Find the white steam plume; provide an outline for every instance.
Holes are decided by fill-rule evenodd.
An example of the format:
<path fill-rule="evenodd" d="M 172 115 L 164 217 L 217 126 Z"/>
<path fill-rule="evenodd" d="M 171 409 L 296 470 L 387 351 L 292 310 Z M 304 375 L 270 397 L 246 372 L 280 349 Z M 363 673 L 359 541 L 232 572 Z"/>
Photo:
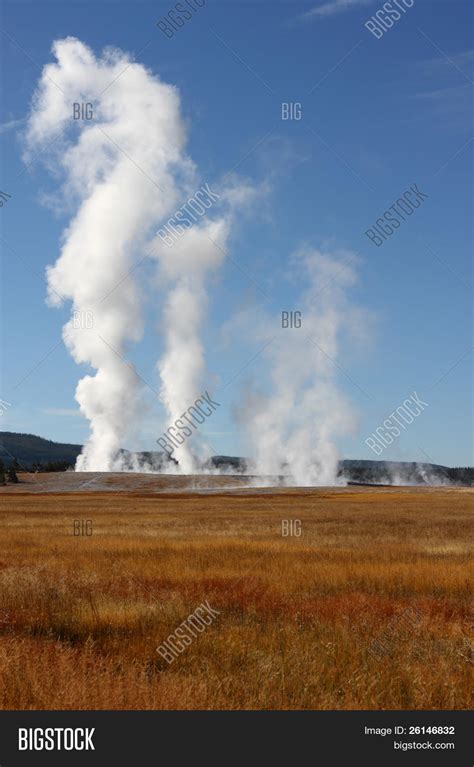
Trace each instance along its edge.
<path fill-rule="evenodd" d="M 353 431 L 355 419 L 348 402 L 338 389 L 335 381 L 340 365 L 340 337 L 343 332 L 352 332 L 363 325 L 363 315 L 351 306 L 345 293 L 355 280 L 355 273 L 349 264 L 355 260 L 353 255 L 346 252 L 335 255 L 305 248 L 293 260 L 294 271 L 307 285 L 297 308 L 301 313 L 301 327 L 278 330 L 280 335 L 264 350 L 270 369 L 271 394 L 267 396 L 254 396 L 249 398 L 243 410 L 254 453 L 255 473 L 268 476 L 285 475 L 285 483 L 304 486 L 337 484 L 338 454 L 334 440 L 338 435 Z M 275 336 L 275 324 L 272 328 L 267 328 L 267 334 Z"/>
<path fill-rule="evenodd" d="M 62 202 L 77 210 L 64 234 L 60 257 L 48 271 L 49 300 L 53 305 L 70 298 L 79 327 L 71 319 L 63 328 L 63 339 L 76 362 L 90 365 L 97 372 L 83 377 L 76 388 L 76 399 L 91 425 L 91 435 L 75 467 L 80 470 L 107 471 L 123 467 L 118 452 L 139 414 L 141 387 L 133 367 L 124 360 L 127 342 L 137 341 L 142 333 L 141 301 L 132 270 L 147 253 L 150 235 L 195 190 L 195 168 L 185 154 L 185 135 L 178 93 L 120 51 L 108 48 L 99 59 L 79 39 L 67 38 L 53 45 L 56 63 L 45 66 L 35 95 L 26 133 L 27 157 L 51 147 L 42 157 L 54 156 L 50 169 L 63 175 Z M 339 334 L 357 318 L 344 295 L 355 279 L 351 268 L 329 254 L 307 249 L 295 259 L 304 272 L 309 287 L 300 304 L 304 322 L 301 329 L 282 331 L 284 338 L 268 347 L 273 395 L 262 399 L 249 416 L 258 473 L 269 474 L 286 473 L 290 482 L 303 485 L 335 483 L 338 459 L 333 439 L 353 426 L 351 410 L 334 383 L 340 347 Z M 207 301 L 208 279 L 224 261 L 235 212 L 256 195 L 252 188 L 238 185 L 221 193 L 224 212 L 206 216 L 169 248 L 157 238 L 153 243 L 166 296 L 163 309 L 165 350 L 157 365 L 161 379 L 161 397 L 171 424 L 209 387 L 201 337 Z M 188 442 L 175 452 L 183 472 L 196 470 L 196 460 Z M 73 120 L 73 104 L 92 104 L 92 119 Z M 85 312 L 92 312 L 93 327 L 81 324 Z"/>
<path fill-rule="evenodd" d="M 76 465 L 77 470 L 105 471 L 121 467 L 117 453 L 138 413 L 140 388 L 136 372 L 122 360 L 127 342 L 140 339 L 142 328 L 139 294 L 132 276 L 122 279 L 145 254 L 145 241 L 150 229 L 174 209 L 183 195 L 182 185 L 193 174 L 193 167 L 183 153 L 185 135 L 177 92 L 119 50 L 107 49 L 99 59 L 79 40 L 70 37 L 55 42 L 53 47 L 56 63 L 45 66 L 33 102 L 26 135 L 27 157 L 32 156 L 51 142 L 55 165 L 64 175 L 63 195 L 69 205 L 78 206 L 77 212 L 64 233 L 60 257 L 47 272 L 50 303 L 59 305 L 64 298 L 72 300 L 72 309 L 80 319 L 83 312 L 92 312 L 92 329 L 75 328 L 71 319 L 63 328 L 64 341 L 76 362 L 88 364 L 97 370 L 96 375 L 87 375 L 79 381 L 75 394 L 81 410 L 91 423 L 91 435 Z M 92 103 L 92 120 L 73 120 L 73 104 Z M 53 141 L 62 132 L 61 138 Z"/>
<path fill-rule="evenodd" d="M 170 247 L 157 238 L 153 250 L 159 260 L 161 275 L 168 291 L 163 313 L 165 350 L 157 365 L 161 380 L 160 396 L 168 414 L 169 424 L 173 424 L 202 393 L 210 387 L 201 338 L 203 320 L 207 304 L 207 278 L 220 267 L 226 256 L 229 235 L 235 215 L 252 202 L 263 191 L 241 182 L 221 190 L 219 206 L 226 210 L 214 219 L 209 215 L 199 223 L 185 230 L 181 238 Z M 201 441 L 201 456 L 198 462 L 193 442 L 189 440 L 175 449 L 174 456 L 178 461 L 180 471 L 187 473 L 196 472 L 201 464 L 206 452 Z"/>

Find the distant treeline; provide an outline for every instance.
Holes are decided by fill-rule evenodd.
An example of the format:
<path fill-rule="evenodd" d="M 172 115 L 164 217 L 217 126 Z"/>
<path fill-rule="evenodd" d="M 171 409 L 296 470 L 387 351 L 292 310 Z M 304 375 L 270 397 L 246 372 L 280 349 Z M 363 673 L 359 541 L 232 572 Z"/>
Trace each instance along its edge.
<path fill-rule="evenodd" d="M 20 468 L 18 463 L 15 458 L 7 469 L 0 458 L 0 485 L 4 485 L 8 483 L 18 483 L 17 470 L 21 469 Z"/>
<path fill-rule="evenodd" d="M 458 467 L 452 468 L 436 464 L 415 462 L 343 459 L 339 464 L 338 476 L 346 481 L 371 484 L 422 485 L 454 485 L 473 486 L 474 467 Z M 6 481 L 15 482 L 14 478 L 9 478 L 8 473 L 13 466 L 15 476 L 20 471 L 39 472 L 59 472 L 74 468 L 76 460 L 82 449 L 82 445 L 58 443 L 34 435 L 9 432 L 0 432 L 0 458 L 3 468 L 0 483 Z M 153 465 L 157 471 L 167 471 L 167 457 L 161 452 L 152 452 L 130 453 L 126 450 L 120 450 L 126 466 L 128 458 L 131 472 L 135 465 Z M 245 458 L 232 456 L 213 456 L 203 467 L 217 469 L 230 473 L 245 474 L 252 471 Z M 282 474 L 286 473 L 284 465 Z"/>
<path fill-rule="evenodd" d="M 442 470 L 433 471 L 431 478 L 422 474 L 406 478 L 417 484 L 441 484 L 443 481 L 457 485 L 470 486 L 474 485 L 474 467 L 443 467 Z M 340 473 L 353 482 L 358 482 L 370 484 L 392 484 L 394 480 L 393 474 L 375 470 L 371 467 L 352 467 Z M 50 461 L 45 463 L 35 462 L 28 466 L 21 466 L 16 462 L 16 471 L 43 472 L 59 472 L 74 469 L 74 464 L 67 461 Z M 226 469 L 236 469 L 236 465 L 228 464 Z M 227 462 L 221 461 L 218 465 L 222 469 Z M 404 478 L 400 476 L 401 484 Z"/>
<path fill-rule="evenodd" d="M 27 471 L 34 472 L 56 472 L 70 470 L 74 469 L 74 464 L 67 461 L 51 461 L 46 463 L 36 462 L 31 465 L 32 466 L 27 467 Z"/>
<path fill-rule="evenodd" d="M 58 443 L 34 435 L 11 432 L 0 432 L 0 457 L 6 466 L 10 465 L 15 456 L 22 470 L 35 471 L 38 467 L 38 471 L 60 471 L 70 466 L 74 467 L 76 460 L 82 449 L 81 445 Z M 45 468 L 49 466 L 53 468 Z"/>
<path fill-rule="evenodd" d="M 449 478 L 453 483 L 457 484 L 461 484 L 471 486 L 473 485 L 474 475 L 474 468 L 470 467 L 457 467 L 453 468 L 447 468 L 446 472 Z"/>
<path fill-rule="evenodd" d="M 349 481 L 371 484 L 395 484 L 438 485 L 449 484 L 467 486 L 472 486 L 474 478 L 474 467 L 449 467 L 424 464 L 398 464 L 394 463 L 386 464 L 382 462 L 364 462 L 369 465 L 361 465 L 357 462 L 343 461 L 339 471 L 339 476 L 343 477 Z"/>

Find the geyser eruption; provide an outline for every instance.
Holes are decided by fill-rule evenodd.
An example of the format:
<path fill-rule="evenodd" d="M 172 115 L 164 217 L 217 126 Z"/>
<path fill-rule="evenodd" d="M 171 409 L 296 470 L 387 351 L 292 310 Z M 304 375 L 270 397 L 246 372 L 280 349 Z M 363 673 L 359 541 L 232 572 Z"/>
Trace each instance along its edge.
<path fill-rule="evenodd" d="M 80 471 L 128 470 L 135 465 L 129 457 L 127 465 L 119 452 L 131 430 L 141 418 L 141 383 L 132 365 L 126 360 L 127 344 L 141 339 L 143 324 L 135 268 L 146 256 L 155 258 L 159 274 L 164 349 L 156 366 L 161 380 L 160 396 L 169 425 L 174 423 L 206 389 L 214 389 L 207 373 L 201 331 L 208 301 L 208 280 L 224 262 L 236 216 L 266 190 L 233 180 L 213 195 L 217 204 L 201 218 L 181 225 L 179 237 L 170 242 L 156 234 L 167 218 L 176 216 L 197 186 L 197 171 L 185 152 L 186 139 L 177 91 L 117 49 L 107 49 L 99 59 L 79 39 L 68 38 L 53 43 L 56 63 L 45 66 L 33 101 L 26 134 L 27 157 L 48 149 L 49 169 L 62 180 L 61 209 L 65 205 L 75 213 L 63 235 L 60 257 L 47 271 L 49 303 L 57 305 L 69 298 L 73 314 L 63 329 L 63 338 L 75 361 L 89 365 L 96 373 L 83 376 L 76 388 L 76 399 L 92 430 L 75 468 Z M 295 267 L 301 271 L 307 288 L 299 303 L 304 323 L 299 330 L 288 331 L 266 350 L 269 383 L 266 394 L 246 407 L 257 473 L 268 475 L 286 474 L 287 482 L 300 485 L 333 484 L 336 480 L 338 456 L 333 440 L 355 423 L 349 407 L 335 385 L 341 333 L 359 322 L 359 316 L 350 306 L 345 293 L 356 279 L 345 254 L 330 254 L 307 249 L 295 256 Z M 192 438 L 174 451 L 180 473 L 203 471 L 203 444 L 192 445 Z"/>
<path fill-rule="evenodd" d="M 236 215 L 252 202 L 262 191 L 235 179 L 220 191 L 218 206 L 219 215 L 212 219 L 210 212 L 199 222 L 183 230 L 179 239 L 170 245 L 157 236 L 152 252 L 158 257 L 161 277 L 166 294 L 162 323 L 165 345 L 165 350 L 157 365 L 161 381 L 160 397 L 166 409 L 169 424 L 174 424 L 199 395 L 210 386 L 202 340 L 202 324 L 208 300 L 208 277 L 220 267 L 226 256 L 229 235 Z M 174 456 L 178 462 L 180 471 L 188 473 L 198 472 L 209 452 L 199 439 L 191 439 L 175 449 Z"/>
<path fill-rule="evenodd" d="M 335 255 L 312 249 L 305 249 L 296 254 L 293 260 L 294 271 L 306 285 L 298 305 L 301 315 L 301 327 L 280 330 L 280 334 L 265 350 L 270 372 L 271 395 L 252 395 L 245 404 L 243 415 L 249 432 L 254 454 L 254 473 L 272 476 L 284 475 L 286 484 L 305 486 L 320 485 L 337 484 L 338 454 L 334 441 L 337 436 L 351 431 L 355 425 L 355 419 L 348 402 L 338 389 L 335 380 L 338 373 L 341 334 L 361 327 L 363 316 L 351 306 L 345 293 L 355 281 L 355 274 L 350 265 L 356 258 L 346 251 Z M 266 334 L 274 334 L 274 324 L 266 329 Z"/>
<path fill-rule="evenodd" d="M 119 50 L 107 49 L 99 59 L 79 40 L 70 37 L 55 42 L 53 47 L 56 63 L 45 65 L 33 102 L 26 135 L 27 158 L 50 144 L 54 162 L 51 167 L 63 175 L 63 199 L 78 210 L 64 233 L 61 253 L 55 264 L 47 270 L 50 303 L 58 305 L 64 299 L 72 299 L 73 318 L 63 328 L 64 341 L 76 362 L 88 364 L 98 372 L 82 378 L 77 385 L 76 396 L 81 411 L 91 423 L 91 435 L 76 465 L 77 470 L 107 471 L 119 467 L 118 452 L 136 415 L 140 397 L 139 381 L 134 369 L 124 358 L 127 341 L 137 341 L 143 332 L 138 290 L 130 271 L 146 253 L 145 244 L 151 228 L 175 209 L 182 196 L 181 183 L 193 173 L 193 167 L 183 153 L 185 135 L 177 92 Z M 94 320 L 85 324 L 80 320 L 87 312 Z"/>
<path fill-rule="evenodd" d="M 187 230 L 183 237 L 168 250 L 166 245 L 157 248 L 164 277 L 169 283 L 168 293 L 164 309 L 163 321 L 165 340 L 165 351 L 157 366 L 161 379 L 160 396 L 167 412 L 169 423 L 174 423 L 205 388 L 203 378 L 206 367 L 201 337 L 201 326 L 207 299 L 205 280 L 208 271 L 219 266 L 225 255 L 224 249 L 228 227 L 222 218 L 215 222 L 205 222 L 200 226 L 195 226 Z M 183 473 L 193 473 L 196 469 L 196 459 L 189 440 L 175 450 L 175 457 Z"/>

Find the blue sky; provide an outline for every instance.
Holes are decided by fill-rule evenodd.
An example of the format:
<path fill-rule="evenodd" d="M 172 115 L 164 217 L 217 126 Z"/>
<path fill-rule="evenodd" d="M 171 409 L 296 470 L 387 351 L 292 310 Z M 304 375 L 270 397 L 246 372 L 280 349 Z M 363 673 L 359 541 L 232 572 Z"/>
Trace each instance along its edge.
<path fill-rule="evenodd" d="M 84 442 L 89 424 L 77 414 L 74 391 L 80 372 L 61 342 L 61 327 L 70 314 L 67 306 L 57 310 L 45 306 L 44 268 L 58 258 L 60 238 L 69 217 L 54 214 L 42 202 L 54 185 L 39 158 L 26 170 L 22 161 L 21 131 L 42 66 L 51 60 L 52 41 L 73 34 L 99 53 L 108 44 L 129 52 L 165 81 L 178 87 L 189 132 L 188 149 L 203 179 L 214 182 L 233 169 L 268 190 L 258 210 L 243 219 L 232 235 L 231 258 L 211 284 L 204 342 L 216 392 L 220 382 L 236 377 L 222 395 L 222 406 L 203 430 L 218 453 L 245 454 L 249 449 L 233 417 L 245 387 L 265 374 L 263 362 L 253 337 L 229 337 L 225 330 L 243 306 L 263 305 L 277 319 L 281 310 L 297 309 L 302 286 L 289 278 L 291 254 L 304 245 L 344 248 L 359 254 L 358 281 L 350 298 L 370 314 L 370 334 L 358 348 L 347 348 L 339 360 L 338 385 L 351 400 L 358 417 L 357 432 L 338 441 L 343 457 L 375 458 L 364 441 L 415 389 L 430 406 L 380 458 L 425 461 L 454 465 L 472 465 L 472 79 L 473 75 L 472 6 L 469 2 L 417 1 L 379 40 L 363 26 L 383 4 L 376 2 L 209 2 L 169 39 L 155 25 L 169 10 L 170 3 L 4 3 L 2 22 L 2 191 L 12 195 L 0 210 L 2 230 L 2 306 L 3 326 L 0 397 L 9 403 L 0 419 L 0 429 L 33 433 L 59 441 Z M 363 234 L 414 182 L 429 197 L 380 248 Z M 159 351 L 152 291 L 148 291 L 147 326 L 142 342 L 130 349 L 130 356 L 144 380 L 157 387 L 155 364 Z M 165 422 L 159 408 L 150 400 L 151 414 L 135 446 L 152 450 Z M 301 120 L 281 120 L 281 102 L 301 103 Z"/>

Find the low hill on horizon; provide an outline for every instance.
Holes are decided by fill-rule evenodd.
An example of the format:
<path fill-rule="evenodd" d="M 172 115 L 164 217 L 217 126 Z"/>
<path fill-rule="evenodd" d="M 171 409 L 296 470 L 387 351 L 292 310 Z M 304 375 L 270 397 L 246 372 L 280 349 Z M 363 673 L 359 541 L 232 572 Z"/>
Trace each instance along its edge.
<path fill-rule="evenodd" d="M 473 486 L 474 467 L 449 467 L 429 463 L 344 459 L 340 461 L 338 475 L 353 483 L 399 485 L 456 485 Z M 82 450 L 82 445 L 71 443 L 58 443 L 35 435 L 11 432 L 0 432 L 0 458 L 7 467 L 16 459 L 22 470 L 59 471 L 74 467 L 76 459 Z M 210 469 L 218 469 L 228 473 L 248 474 L 249 468 L 246 458 L 230 456 L 214 456 L 204 465 Z M 121 450 L 123 455 L 131 464 L 150 463 L 158 470 L 166 468 L 167 459 L 161 451 L 150 451 L 134 453 L 127 450 Z"/>

